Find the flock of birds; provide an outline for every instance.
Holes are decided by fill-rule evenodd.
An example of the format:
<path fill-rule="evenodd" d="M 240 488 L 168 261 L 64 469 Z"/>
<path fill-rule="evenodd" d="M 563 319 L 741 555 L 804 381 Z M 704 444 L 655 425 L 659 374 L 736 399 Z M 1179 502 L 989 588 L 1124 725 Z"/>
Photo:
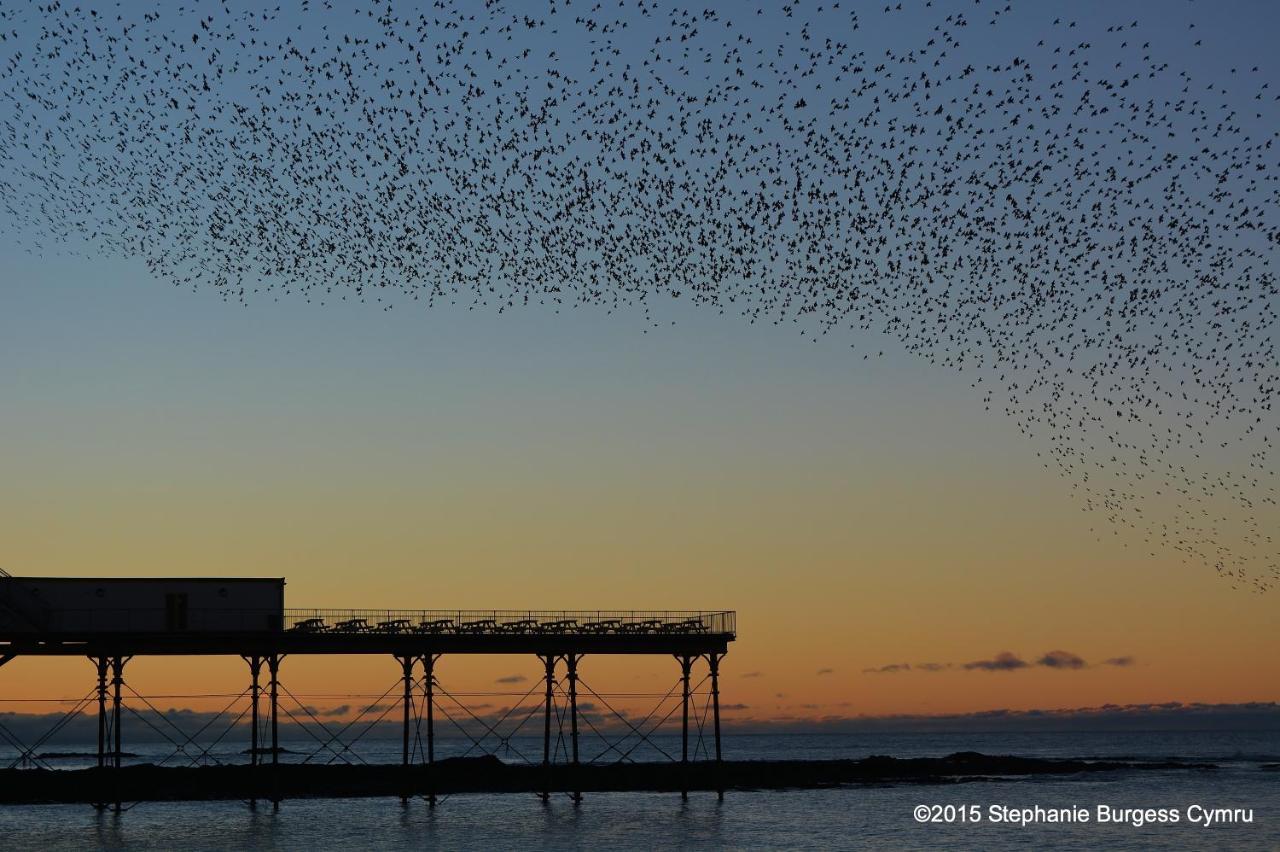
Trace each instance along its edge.
<path fill-rule="evenodd" d="M 1212 566 L 1240 586 L 1264 591 L 1280 577 L 1275 541 L 1276 276 L 1270 262 L 1279 237 L 1275 102 L 1266 73 L 1249 67 L 1202 73 L 1195 23 L 1180 37 L 1111 6 L 1116 20 L 1074 19 L 1071 6 L 984 0 L 895 0 L 883 7 L 832 0 L 739 0 L 714 9 L 674 0 L 551 0 L 540 5 L 498 0 L 310 2 L 68 3 L 0 5 L 0 189 L 8 227 L 34 251 L 56 248 L 142 257 L 154 274 L 182 286 L 218 288 L 227 298 L 359 299 L 389 305 L 454 303 L 505 310 L 529 304 L 639 309 L 651 321 L 674 300 L 832 336 L 875 355 L 888 337 L 931 363 L 960 372 L 1036 441 L 1045 461 L 1128 540 Z"/>

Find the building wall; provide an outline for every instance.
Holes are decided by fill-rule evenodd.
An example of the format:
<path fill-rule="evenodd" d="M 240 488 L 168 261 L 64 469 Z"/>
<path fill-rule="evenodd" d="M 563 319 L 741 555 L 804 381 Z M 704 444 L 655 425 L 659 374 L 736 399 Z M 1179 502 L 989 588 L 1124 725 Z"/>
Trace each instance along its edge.
<path fill-rule="evenodd" d="M 173 578 L 41 578 L 17 577 L 0 580 L 0 631 L 24 633 L 45 630 L 62 633 L 99 632 L 201 632 L 258 631 L 280 629 L 283 617 L 283 579 L 267 578 Z"/>

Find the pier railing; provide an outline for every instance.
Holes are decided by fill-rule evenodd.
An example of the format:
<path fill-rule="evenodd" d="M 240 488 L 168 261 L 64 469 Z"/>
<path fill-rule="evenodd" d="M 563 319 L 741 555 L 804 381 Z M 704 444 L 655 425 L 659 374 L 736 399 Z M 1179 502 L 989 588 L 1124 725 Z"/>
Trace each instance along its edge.
<path fill-rule="evenodd" d="M 64 609 L 51 613 L 43 630 L 27 624 L 0 626 L 0 634 L 30 635 L 34 633 L 75 634 L 133 632 L 138 633 L 267 632 L 394 635 L 651 635 L 736 637 L 736 611 L 437 610 L 316 608 L 278 610 L 222 608 L 190 608 L 179 613 L 163 608 L 102 608 Z"/>
<path fill-rule="evenodd" d="M 659 634 L 736 636 L 736 611 L 672 611 L 486 610 L 378 610 L 356 609 L 287 609 L 284 618 L 284 629 L 289 631 L 496 635 L 549 634 L 575 635 L 590 634 Z"/>

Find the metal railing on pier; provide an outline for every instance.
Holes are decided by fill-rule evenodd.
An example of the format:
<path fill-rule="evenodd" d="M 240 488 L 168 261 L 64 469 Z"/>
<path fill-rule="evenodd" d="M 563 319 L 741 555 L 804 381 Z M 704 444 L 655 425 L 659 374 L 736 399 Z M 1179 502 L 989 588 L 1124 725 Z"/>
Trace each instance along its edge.
<path fill-rule="evenodd" d="M 289 631 L 314 632 L 448 634 L 477 635 L 613 635 L 656 634 L 736 636 L 736 611 L 673 611 L 465 610 L 286 609 L 283 628 Z"/>
<path fill-rule="evenodd" d="M 124 608 L 102 607 L 89 609 L 60 609 L 49 614 L 46 626 L 14 625 L 10 628 L 16 635 L 44 634 L 153 633 L 264 633 L 268 632 L 397 635 L 552 635 L 575 636 L 602 635 L 650 635 L 736 637 L 736 613 L 732 611 L 484 610 L 343 609 L 337 608 L 285 609 L 190 608 L 179 613 L 163 608 Z"/>

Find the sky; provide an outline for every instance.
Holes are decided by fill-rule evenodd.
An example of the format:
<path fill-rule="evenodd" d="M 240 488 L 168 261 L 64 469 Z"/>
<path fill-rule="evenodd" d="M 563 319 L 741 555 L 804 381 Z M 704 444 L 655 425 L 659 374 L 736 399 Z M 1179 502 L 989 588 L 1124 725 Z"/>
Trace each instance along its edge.
<path fill-rule="evenodd" d="M 10 573 L 57 576 L 285 576 L 289 607 L 736 609 L 741 633 L 723 667 L 728 716 L 757 719 L 1067 707 L 1166 701 L 1242 702 L 1276 700 L 1280 623 L 1272 597 L 1234 590 L 1210 571 L 1142 550 L 1085 512 L 1012 424 L 990 412 L 968 384 L 894 352 L 865 361 L 838 343 L 693 312 L 653 329 L 636 315 L 538 309 L 508 313 L 273 302 L 244 306 L 156 281 L 137 262 L 30 256 L 8 243 L 1 254 L 11 284 L 0 293 L 0 538 Z M 146 695 L 242 688 L 241 661 L 138 659 L 129 665 L 131 683 Z M 394 660 L 294 659 L 287 669 L 294 691 L 381 692 L 398 675 Z M 6 699 L 78 696 L 92 685 L 88 661 L 19 659 L 0 670 Z M 1089 668 L 863 673 L 893 663 L 988 661 L 1006 650 L 1030 662 L 1057 649 L 1088 660 Z M 668 687 L 679 674 L 673 661 L 585 661 L 602 688 Z M 536 678 L 537 660 L 465 658 L 441 663 L 442 681 L 480 690 L 511 674 Z M 1100 665 L 1115 657 L 1132 657 L 1131 666 Z"/>
<path fill-rule="evenodd" d="M 654 305 L 655 323 L 636 310 L 395 306 L 268 296 L 242 304 L 158 279 L 139 258 L 113 256 L 88 243 L 34 250 L 22 234 L 3 233 L 0 250 L 0 566 L 15 574 L 50 576 L 284 576 L 288 607 L 737 610 L 739 635 L 723 665 L 726 718 L 746 722 L 1169 702 L 1239 703 L 1280 701 L 1280 622 L 1274 594 L 1251 594 L 1089 513 L 1013 422 L 987 409 L 970 376 L 931 367 L 887 335 L 818 337 L 678 303 Z M 240 659 L 135 659 L 128 675 L 137 691 L 203 710 L 217 702 L 193 694 L 240 690 L 248 678 Z M 35 712 L 58 706 L 33 700 L 78 697 L 93 685 L 88 661 L 19 659 L 0 669 L 0 698 Z M 291 658 L 282 675 L 296 693 L 381 693 L 399 676 L 394 659 Z M 1206 67 L 1265 60 L 1272 26 L 1240 26 L 1274 13 L 1243 4 L 1203 24 L 1218 37 Z M 679 675 L 675 661 L 587 659 L 582 672 L 600 691 L 667 690 Z M 438 674 L 456 690 L 503 691 L 502 679 L 538 677 L 536 658 L 446 658 Z M 1134 4 L 1145 19 L 1159 18 L 1164 4 Z M 1008 653 L 1027 665 L 1000 665 Z"/>

